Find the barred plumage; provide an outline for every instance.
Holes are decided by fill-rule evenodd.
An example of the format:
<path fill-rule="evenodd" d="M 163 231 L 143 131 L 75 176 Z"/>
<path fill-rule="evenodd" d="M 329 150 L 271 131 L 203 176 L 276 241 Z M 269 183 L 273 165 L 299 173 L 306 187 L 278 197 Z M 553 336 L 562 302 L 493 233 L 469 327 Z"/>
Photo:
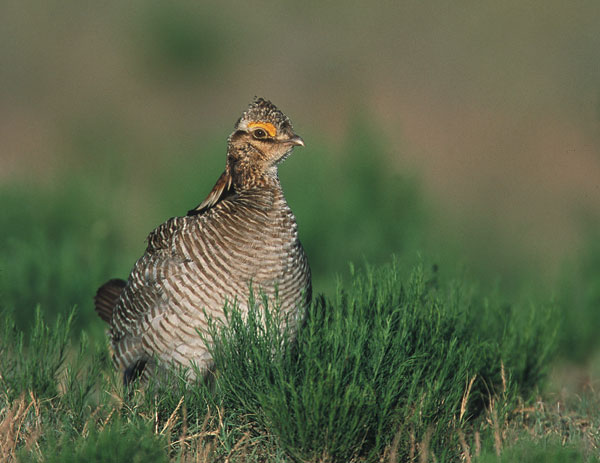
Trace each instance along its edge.
<path fill-rule="evenodd" d="M 311 282 L 308 261 L 298 238 L 295 218 L 285 200 L 277 174 L 277 164 L 289 155 L 294 146 L 303 144 L 302 139 L 294 134 L 289 119 L 270 102 L 259 98 L 254 101 L 238 121 L 228 141 L 226 169 L 206 199 L 184 217 L 174 217 L 156 228 L 149 236 L 146 252 L 136 263 L 126 283 L 121 280 L 111 280 L 99 289 L 96 298 L 96 310 L 109 324 L 115 364 L 125 373 L 125 380 L 137 373 L 154 357 L 161 362 L 189 366 L 193 361 L 202 371 L 210 366 L 211 359 L 197 330 L 205 331 L 208 321 L 205 315 L 222 321 L 224 302 L 237 303 L 242 312 L 247 310 L 250 284 L 254 291 L 264 292 L 273 302 L 276 294 L 282 312 L 292 322 L 297 320 L 311 296 Z"/>

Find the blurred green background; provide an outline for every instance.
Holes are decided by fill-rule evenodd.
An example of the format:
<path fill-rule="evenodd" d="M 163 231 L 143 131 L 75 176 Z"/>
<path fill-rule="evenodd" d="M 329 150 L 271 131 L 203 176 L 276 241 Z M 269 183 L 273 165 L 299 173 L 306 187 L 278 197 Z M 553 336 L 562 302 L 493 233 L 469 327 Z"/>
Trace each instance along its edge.
<path fill-rule="evenodd" d="M 124 2 L 26 1 L 7 0 L 0 5 L 0 227 L 0 304 L 14 310 L 21 324 L 27 324 L 36 304 L 53 314 L 77 304 L 79 326 L 100 335 L 103 327 L 91 309 L 94 290 L 109 277 L 125 277 L 144 247 L 146 234 L 169 216 L 181 215 L 204 199 L 225 166 L 225 140 L 237 118 L 256 94 L 270 99 L 288 115 L 307 144 L 282 165 L 279 173 L 313 269 L 315 292 L 331 293 L 338 279 L 347 275 L 349 262 L 387 263 L 395 253 L 408 266 L 421 260 L 438 266 L 442 275 L 468 274 L 483 285 L 496 286 L 508 301 L 520 295 L 559 302 L 565 310 L 562 354 L 585 365 L 598 358 L 596 334 L 600 321 L 600 252 L 598 244 L 600 201 L 600 3 L 545 1 L 474 1 L 451 5 L 445 2 L 241 2 L 214 4 L 195 2 L 137 1 Z"/>

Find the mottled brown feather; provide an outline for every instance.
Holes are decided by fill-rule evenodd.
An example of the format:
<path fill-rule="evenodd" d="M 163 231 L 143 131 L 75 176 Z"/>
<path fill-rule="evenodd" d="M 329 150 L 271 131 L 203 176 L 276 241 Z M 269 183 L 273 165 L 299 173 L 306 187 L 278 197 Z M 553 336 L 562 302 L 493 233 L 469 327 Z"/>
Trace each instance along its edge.
<path fill-rule="evenodd" d="M 235 194 L 235 190 L 232 186 L 232 177 L 228 169 L 226 169 L 217 181 L 215 185 L 204 201 L 195 208 L 187 212 L 188 216 L 201 214 L 210 208 L 214 206 L 220 201 Z"/>

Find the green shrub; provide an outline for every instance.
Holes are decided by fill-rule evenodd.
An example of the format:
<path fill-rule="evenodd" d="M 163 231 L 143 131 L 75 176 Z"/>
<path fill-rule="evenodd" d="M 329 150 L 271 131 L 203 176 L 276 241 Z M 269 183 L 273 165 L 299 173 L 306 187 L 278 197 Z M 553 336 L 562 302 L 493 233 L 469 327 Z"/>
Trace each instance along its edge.
<path fill-rule="evenodd" d="M 116 421 L 100 431 L 94 428 L 85 436 L 80 436 L 75 439 L 64 438 L 57 441 L 50 439 L 41 451 L 43 463 L 106 463 L 111 462 L 144 463 L 149 462 L 156 463 L 169 462 L 165 439 L 160 436 L 155 435 L 149 425 L 133 426 Z M 35 454 L 22 452 L 19 459 L 22 462 L 40 462 Z"/>
<path fill-rule="evenodd" d="M 74 310 L 65 318 L 59 316 L 53 327 L 48 326 L 43 319 L 41 310 L 38 306 L 32 328 L 28 335 L 17 329 L 13 320 L 8 314 L 3 313 L 2 333 L 0 337 L 0 386 L 6 399 L 10 401 L 22 394 L 32 392 L 37 398 L 48 398 L 55 397 L 58 393 L 58 374 L 66 358 L 70 332 L 74 316 Z"/>
<path fill-rule="evenodd" d="M 2 339 L 1 374 L 5 411 L 15 399 L 33 392 L 30 416 L 44 431 L 36 443 L 46 461 L 100 461 L 104 459 L 166 458 L 165 443 L 155 432 L 162 429 L 168 439 L 186 435 L 203 435 L 209 422 L 216 457 L 241 452 L 239 441 L 252 438 L 252 451 L 258 461 L 270 454 L 274 460 L 284 460 L 284 454 L 303 461 L 327 457 L 337 461 L 377 461 L 393 445 L 401 458 L 408 458 L 416 442 L 426 441 L 439 461 L 456 461 L 460 453 L 457 429 L 468 433 L 472 424 L 485 419 L 491 399 L 501 422 L 506 420 L 520 395 L 526 398 L 542 380 L 551 357 L 556 325 L 552 315 L 530 305 L 509 307 L 479 297 L 475 289 L 465 290 L 465 284 L 441 282 L 434 272 L 424 272 L 420 267 L 408 273 L 396 262 L 390 265 L 352 272 L 351 286 L 339 287 L 334 299 L 317 298 L 307 311 L 305 322 L 293 338 L 283 325 L 277 307 L 268 307 L 266 300 L 253 301 L 247 318 L 233 307 L 227 308 L 228 326 L 212 324 L 209 337 L 216 366 L 214 380 L 187 385 L 177 370 L 158 381 L 151 381 L 143 391 L 123 389 L 119 375 L 114 373 L 104 350 L 93 349 L 83 338 L 78 351 L 69 346 L 73 315 L 62 317 L 51 327 L 44 322 L 40 310 L 28 335 L 17 329 L 6 314 Z M 22 459 L 39 457 L 39 452 L 22 450 Z M 24 437 L 16 441 L 21 448 L 27 441 Z"/>
<path fill-rule="evenodd" d="M 586 456 L 585 452 L 574 444 L 562 445 L 557 439 L 543 439 L 536 441 L 527 439 L 504 449 L 499 457 L 493 452 L 485 452 L 478 458 L 473 459 L 475 463 L 511 463 L 515 462 L 526 463 L 595 463 L 600 461 L 599 457 L 591 455 Z"/>
<path fill-rule="evenodd" d="M 458 287 L 437 288 L 434 280 L 428 280 L 420 268 L 404 279 L 397 264 L 353 273 L 351 287 L 345 291 L 340 288 L 334 300 L 318 299 L 308 311 L 305 325 L 300 329 L 294 343 L 281 327 L 276 308 L 264 310 L 265 302 L 254 304 L 246 320 L 235 308 L 227 311 L 229 327 L 213 326 L 210 332 L 214 342 L 212 349 L 217 371 L 216 388 L 226 408 L 239 409 L 275 436 L 289 454 L 301 460 L 312 460 L 327 454 L 336 461 L 348 461 L 353 458 L 377 459 L 396 433 L 413 434 L 422 439 L 428 431 L 437 454 L 444 456 L 456 443 L 451 431 L 468 417 L 477 416 L 494 393 L 504 394 L 504 401 L 516 400 L 518 391 L 528 393 L 543 376 L 552 351 L 554 326 L 550 317 L 529 316 L 527 325 L 511 310 L 500 315 L 501 308 L 490 304 L 478 304 L 463 295 Z M 467 385 L 475 377 L 462 417 L 461 408 Z M 400 451 L 408 453 L 408 440 Z"/>

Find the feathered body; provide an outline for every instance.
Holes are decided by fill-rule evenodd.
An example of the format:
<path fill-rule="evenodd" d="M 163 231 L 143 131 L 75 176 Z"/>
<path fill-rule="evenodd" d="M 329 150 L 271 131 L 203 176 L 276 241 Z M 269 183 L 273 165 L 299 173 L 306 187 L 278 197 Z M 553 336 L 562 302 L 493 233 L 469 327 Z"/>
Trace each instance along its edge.
<path fill-rule="evenodd" d="M 298 237 L 295 218 L 287 204 L 277 174 L 277 164 L 287 157 L 295 145 L 303 145 L 302 139 L 293 133 L 290 120 L 271 103 L 262 99 L 256 99 L 238 121 L 233 134 L 229 137 L 226 169 L 204 202 L 183 217 L 175 217 L 162 224 L 149 235 L 146 252 L 136 263 L 127 281 L 111 280 L 100 288 L 96 297 L 96 308 L 101 317 L 110 323 L 110 332 L 115 364 L 125 373 L 125 380 L 141 371 L 154 357 L 164 364 L 188 366 L 193 362 L 203 371 L 211 365 L 211 357 L 198 331 L 205 331 L 210 318 L 224 321 L 224 303 L 235 304 L 243 311 L 247 311 L 250 287 L 255 293 L 262 292 L 274 303 L 276 297 L 282 313 L 292 324 L 297 321 L 311 296 L 311 282 L 308 261 Z"/>

